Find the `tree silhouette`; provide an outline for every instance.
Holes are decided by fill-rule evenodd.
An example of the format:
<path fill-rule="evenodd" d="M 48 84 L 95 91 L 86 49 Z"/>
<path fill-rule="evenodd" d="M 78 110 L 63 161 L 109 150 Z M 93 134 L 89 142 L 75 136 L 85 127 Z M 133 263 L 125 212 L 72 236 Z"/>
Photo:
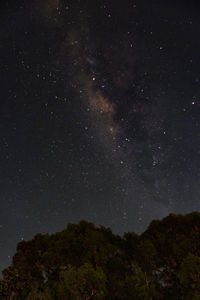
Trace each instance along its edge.
<path fill-rule="evenodd" d="M 11 300 L 9 299 L 21 300 L 26 299 L 30 300 L 93 299 L 131 299 L 135 300 L 144 299 L 200 299 L 200 213 L 192 213 L 187 215 L 170 215 L 162 220 L 152 222 L 144 233 L 140 235 L 133 233 L 125 233 L 123 237 L 113 234 L 111 230 L 104 227 L 97 227 L 92 223 L 82 221 L 78 224 L 69 224 L 65 230 L 52 235 L 37 235 L 30 241 L 23 241 L 18 244 L 11 266 L 3 271 L 3 277 L 0 281 L 0 299 Z"/>

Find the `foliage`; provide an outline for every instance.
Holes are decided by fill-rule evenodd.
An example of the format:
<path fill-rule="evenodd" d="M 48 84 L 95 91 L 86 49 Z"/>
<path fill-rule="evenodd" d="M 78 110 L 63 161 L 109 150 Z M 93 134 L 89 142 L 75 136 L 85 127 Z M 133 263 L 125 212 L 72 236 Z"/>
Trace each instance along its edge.
<path fill-rule="evenodd" d="M 98 299 L 104 299 L 106 288 L 106 276 L 100 268 L 94 269 L 91 264 L 87 263 L 78 268 L 69 265 L 66 269 L 61 271 L 57 291 L 60 299 L 64 299 L 64 295 L 69 295 L 69 299 L 91 299 L 89 298 Z"/>
<path fill-rule="evenodd" d="M 159 296 L 158 290 L 157 292 L 156 289 L 155 285 L 148 280 L 147 275 L 145 272 L 143 272 L 141 268 L 137 266 L 135 266 L 135 274 L 126 278 L 126 283 L 127 289 L 129 296 L 130 299 L 146 300 L 153 299 L 159 299 L 160 294 Z"/>
<path fill-rule="evenodd" d="M 18 244 L 11 266 L 3 271 L 3 277 L 0 281 L 0 299 L 26 300 L 75 300 L 82 299 L 86 300 L 121 299 L 145 299 L 200 299 L 200 213 L 192 213 L 187 215 L 171 215 L 159 221 L 153 221 L 145 232 L 139 236 L 134 233 L 126 233 L 121 237 L 113 234 L 109 228 L 97 227 L 91 223 L 82 220 L 79 224 L 68 224 L 67 228 L 61 232 L 51 235 L 36 235 L 32 240 L 27 242 L 23 241 Z"/>

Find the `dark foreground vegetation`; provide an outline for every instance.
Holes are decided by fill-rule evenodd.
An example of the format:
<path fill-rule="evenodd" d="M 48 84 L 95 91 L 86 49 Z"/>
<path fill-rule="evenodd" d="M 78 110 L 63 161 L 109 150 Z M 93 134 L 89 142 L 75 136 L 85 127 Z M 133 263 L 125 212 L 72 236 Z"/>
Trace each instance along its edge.
<path fill-rule="evenodd" d="M 88 299 L 135 299 L 139 300 L 152 299 L 182 299 L 187 300 L 200 299 L 200 213 L 193 213 L 186 215 L 170 215 L 161 221 L 153 221 L 143 234 L 127 233 L 122 237 L 113 234 L 110 229 L 95 226 L 94 224 L 83 221 L 77 225 L 69 224 L 66 230 L 52 235 L 36 235 L 33 240 L 27 242 L 23 241 L 19 243 L 11 266 L 3 271 L 3 278 L 0 282 L 0 299 L 11 300 L 51 300 L 64 299 L 69 300 Z"/>

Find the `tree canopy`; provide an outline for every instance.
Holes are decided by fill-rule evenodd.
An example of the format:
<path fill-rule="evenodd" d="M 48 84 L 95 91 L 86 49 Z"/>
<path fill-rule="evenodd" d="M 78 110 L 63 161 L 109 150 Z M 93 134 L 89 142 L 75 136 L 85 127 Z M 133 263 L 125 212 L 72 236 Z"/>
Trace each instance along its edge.
<path fill-rule="evenodd" d="M 113 234 L 111 230 L 102 226 L 97 227 L 92 223 L 82 221 L 78 224 L 69 224 L 65 230 L 51 235 L 47 234 L 37 234 L 31 241 L 23 241 L 18 244 L 16 253 L 13 258 L 11 266 L 3 270 L 3 277 L 0 281 L 0 299 L 11 300 L 49 300 L 110 299 L 145 299 L 189 299 L 200 299 L 200 213 L 195 212 L 187 215 L 170 215 L 162 220 L 152 221 L 146 231 L 140 235 L 133 233 L 125 233 L 123 237 Z"/>

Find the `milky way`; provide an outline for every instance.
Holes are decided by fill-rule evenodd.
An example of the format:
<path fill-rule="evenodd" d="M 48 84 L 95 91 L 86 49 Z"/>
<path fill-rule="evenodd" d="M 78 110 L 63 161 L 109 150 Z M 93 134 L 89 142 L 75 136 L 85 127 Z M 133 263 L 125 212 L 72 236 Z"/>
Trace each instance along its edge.
<path fill-rule="evenodd" d="M 200 90 L 199 79 L 200 60 L 199 56 L 200 46 L 199 38 L 200 28 L 197 1 L 191 1 L 187 5 L 178 1 L 172 4 L 160 4 L 158 0 L 150 1 L 51 0 L 14 3 L 10 0 L 2 8 L 0 39 L 0 65 L 2 74 L 1 89 L 0 129 L 1 133 L 1 167 L 2 173 L 0 185 L 2 210 L 0 228 L 2 254 L 0 261 L 1 266 L 6 265 L 14 251 L 16 243 L 22 239 L 29 239 L 38 232 L 53 232 L 63 229 L 68 222 L 77 222 L 83 218 L 110 227 L 116 232 L 133 231 L 140 232 L 144 230 L 152 219 L 162 217 L 170 213 L 186 213 L 200 208 L 199 196 L 200 162 L 200 127 L 199 108 Z"/>
<path fill-rule="evenodd" d="M 122 7 L 122 3 L 114 3 L 110 1 L 104 3 L 100 1 L 94 2 L 89 1 L 66 5 L 65 1 L 61 1 L 54 6 L 48 1 L 52 16 L 46 21 L 53 26 L 59 27 L 62 37 L 60 55 L 66 58 L 66 68 L 70 69 L 72 76 L 71 80 L 78 98 L 84 102 L 84 107 L 89 116 L 88 125 L 85 129 L 91 128 L 112 164 L 122 183 L 121 196 L 121 203 L 111 200 L 111 211 L 120 210 L 121 218 L 126 230 L 143 230 L 151 219 L 161 217 L 171 212 L 187 211 L 190 206 L 186 199 L 185 187 L 192 186 L 185 174 L 188 170 L 186 166 L 188 159 L 188 153 L 180 153 L 182 142 L 186 146 L 184 126 L 180 126 L 177 133 L 175 127 L 178 110 L 184 112 L 183 103 L 179 104 L 181 93 L 185 94 L 184 89 L 176 91 L 172 84 L 170 73 L 175 74 L 177 82 L 181 82 L 179 68 L 184 60 L 178 57 L 180 49 L 174 49 L 178 32 L 174 18 L 161 11 L 161 20 L 155 16 L 157 7 L 153 8 L 153 16 L 148 15 L 146 3 L 141 4 L 128 1 Z M 178 26 L 181 27 L 181 17 L 187 22 L 185 12 L 186 6 L 182 9 Z M 184 101 L 189 105 L 195 103 L 185 97 Z M 174 27 L 177 31 L 175 35 L 169 32 Z M 178 13 L 179 6 L 174 6 L 174 10 Z M 192 209 L 198 209 L 197 202 Z M 184 121 L 184 116 L 181 117 L 180 123 Z M 68 16 L 73 21 L 67 22 Z M 165 35 L 161 39 L 160 34 Z M 155 66 L 150 66 L 154 62 Z M 191 187 L 191 192 L 195 188 Z"/>

